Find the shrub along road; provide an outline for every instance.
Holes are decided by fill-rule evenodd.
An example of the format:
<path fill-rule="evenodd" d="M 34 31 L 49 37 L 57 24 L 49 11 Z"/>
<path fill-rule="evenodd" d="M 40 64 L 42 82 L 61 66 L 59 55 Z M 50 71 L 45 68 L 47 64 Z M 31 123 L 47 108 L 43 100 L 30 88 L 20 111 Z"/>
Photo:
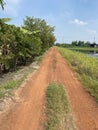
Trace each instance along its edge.
<path fill-rule="evenodd" d="M 19 96 L 21 100 L 18 102 L 13 104 L 11 108 L 5 112 L 1 112 L 0 119 L 0 130 L 43 130 L 44 128 L 45 112 L 44 114 L 45 108 L 45 94 L 47 87 L 50 83 L 54 81 L 54 82 L 59 83 L 64 85 L 67 92 L 70 105 L 75 121 L 78 130 L 98 130 L 98 105 L 94 100 L 85 90 L 81 84 L 77 79 L 75 75 L 75 74 L 71 68 L 65 61 L 60 54 L 56 48 L 52 48 L 45 57 L 40 67 L 32 76 L 32 77 L 27 80 L 24 86 L 19 93 Z"/>

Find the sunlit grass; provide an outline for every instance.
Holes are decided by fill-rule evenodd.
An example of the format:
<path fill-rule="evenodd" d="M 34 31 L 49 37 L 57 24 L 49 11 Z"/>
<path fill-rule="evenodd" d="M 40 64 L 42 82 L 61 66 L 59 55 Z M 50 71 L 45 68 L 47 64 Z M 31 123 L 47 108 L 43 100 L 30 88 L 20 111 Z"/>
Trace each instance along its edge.
<path fill-rule="evenodd" d="M 79 75 L 80 79 L 86 88 L 91 94 L 91 95 L 95 97 L 98 102 L 98 60 L 97 58 L 93 58 L 79 52 L 72 51 L 67 49 L 62 48 L 58 48 L 61 54 L 67 61 L 71 63 L 71 64 L 77 72 Z"/>
<path fill-rule="evenodd" d="M 64 85 L 53 83 L 51 83 L 48 87 L 46 93 L 46 115 L 47 117 L 45 130 L 76 130 L 75 126 L 73 122 L 73 119 L 70 113 L 69 103 L 68 102 L 67 95 L 63 86 Z"/>

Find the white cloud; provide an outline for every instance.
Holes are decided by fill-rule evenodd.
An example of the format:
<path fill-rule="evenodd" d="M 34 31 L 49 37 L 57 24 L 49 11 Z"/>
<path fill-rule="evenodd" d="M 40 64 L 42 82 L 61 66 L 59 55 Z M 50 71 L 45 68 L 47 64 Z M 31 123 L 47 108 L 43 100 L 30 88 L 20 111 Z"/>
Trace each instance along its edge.
<path fill-rule="evenodd" d="M 80 19 L 75 19 L 72 21 L 70 21 L 70 24 L 74 24 L 81 25 L 87 25 L 89 23 L 79 20 Z"/>

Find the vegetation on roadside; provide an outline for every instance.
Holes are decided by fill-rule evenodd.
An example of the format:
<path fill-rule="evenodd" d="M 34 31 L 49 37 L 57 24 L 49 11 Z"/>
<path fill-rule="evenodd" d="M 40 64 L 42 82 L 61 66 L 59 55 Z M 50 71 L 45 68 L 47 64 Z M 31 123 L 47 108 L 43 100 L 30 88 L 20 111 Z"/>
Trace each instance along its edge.
<path fill-rule="evenodd" d="M 46 114 L 47 118 L 46 125 L 46 130 L 66 130 L 64 129 L 68 130 L 70 129 L 74 130 L 74 127 L 72 125 L 72 120 L 68 119 L 69 118 L 70 118 L 68 114 L 69 112 L 69 107 L 66 94 L 65 91 L 65 90 L 62 85 L 58 85 L 54 83 L 51 83 L 48 87 L 46 93 Z"/>
<path fill-rule="evenodd" d="M 24 78 L 22 78 L 18 80 L 13 80 L 9 81 L 6 83 L 0 86 L 0 100 L 2 101 L 5 97 L 9 97 L 10 96 L 12 91 L 11 90 L 17 87 L 19 87 L 22 82 Z"/>
<path fill-rule="evenodd" d="M 36 69 L 38 68 L 38 62 L 37 64 L 38 60 L 36 58 L 36 62 L 34 62 L 31 64 L 25 67 L 21 67 L 23 68 L 17 70 L 13 72 L 10 72 L 5 75 L 4 76 L 3 80 L 1 77 L 0 82 L 0 100 L 3 101 L 3 99 L 10 96 L 11 95 L 12 97 L 12 92 L 13 94 L 12 90 L 20 86 L 25 79 L 26 79 L 28 75 Z"/>
<path fill-rule="evenodd" d="M 58 48 L 62 56 L 68 61 L 69 61 L 74 68 L 78 74 L 80 80 L 81 80 L 85 87 L 88 92 L 90 92 L 91 95 L 94 96 L 97 101 L 98 101 L 98 59 L 96 58 L 92 58 L 82 53 L 73 51 L 66 49 L 62 48 Z"/>
<path fill-rule="evenodd" d="M 42 62 L 42 61 L 49 50 L 47 51 L 41 55 L 36 58 L 37 63 L 39 66 Z"/>
<path fill-rule="evenodd" d="M 45 20 L 38 18 L 30 17 L 26 17 L 26 18 L 24 21 L 24 25 L 21 27 L 17 27 L 14 25 L 10 25 L 5 22 L 7 22 L 12 19 L 8 18 L 4 18 L 0 19 L 0 74 L 5 73 L 9 71 L 15 71 L 19 65 L 20 66 L 27 65 L 28 63 L 30 64 L 37 56 L 41 55 L 52 46 L 54 45 L 55 40 L 54 31 L 54 27 L 51 27 Z"/>
<path fill-rule="evenodd" d="M 47 52 L 47 51 L 41 55 L 37 57 L 36 58 L 31 64 L 24 67 L 24 66 L 21 67 L 12 72 L 10 72 L 4 75 L 4 77 L 1 76 L 0 81 L 0 99 L 2 102 L 5 97 L 9 97 L 11 95 L 12 97 L 12 90 L 20 86 L 24 80 L 25 80 L 28 75 L 36 69 L 38 68 L 38 67 L 41 63 L 44 57 Z"/>
<path fill-rule="evenodd" d="M 37 58 L 37 62 L 40 66 L 41 61 L 42 63 L 43 55 L 42 55 Z"/>

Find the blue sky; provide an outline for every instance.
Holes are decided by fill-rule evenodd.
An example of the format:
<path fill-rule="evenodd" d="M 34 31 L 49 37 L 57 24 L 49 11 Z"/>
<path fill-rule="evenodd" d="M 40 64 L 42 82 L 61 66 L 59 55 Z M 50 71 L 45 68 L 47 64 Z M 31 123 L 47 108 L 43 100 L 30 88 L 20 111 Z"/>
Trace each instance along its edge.
<path fill-rule="evenodd" d="M 11 24 L 16 24 L 14 25 L 19 26 L 23 25 L 23 19 L 25 19 L 25 16 L 33 16 L 36 18 L 46 19 L 47 23 L 53 26 L 55 26 L 55 35 L 58 43 L 59 42 L 65 42 L 69 43 L 72 41 L 77 40 L 81 40 L 93 42 L 95 36 L 95 42 L 97 42 L 98 44 L 98 0 L 5 0 L 6 4 L 5 6 L 5 10 L 3 12 L 0 8 L 0 18 L 4 17 L 8 17 L 12 18 Z"/>

